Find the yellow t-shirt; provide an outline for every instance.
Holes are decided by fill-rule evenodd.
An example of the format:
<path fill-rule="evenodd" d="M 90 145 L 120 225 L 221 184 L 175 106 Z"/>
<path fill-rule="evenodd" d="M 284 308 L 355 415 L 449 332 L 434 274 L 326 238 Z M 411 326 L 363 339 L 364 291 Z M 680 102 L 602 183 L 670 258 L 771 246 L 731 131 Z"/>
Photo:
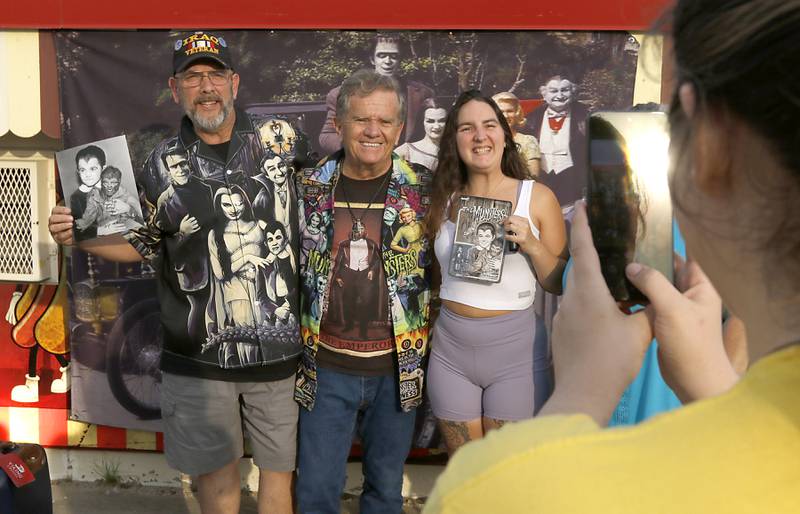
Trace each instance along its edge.
<path fill-rule="evenodd" d="M 763 358 L 751 368 L 743 380 L 728 393 L 663 414 L 637 426 L 602 430 L 586 415 L 550 416 L 508 425 L 461 449 L 439 478 L 424 511 L 429 514 L 484 513 L 607 513 L 622 514 L 693 513 L 800 514 L 800 347 L 795 346 Z"/>

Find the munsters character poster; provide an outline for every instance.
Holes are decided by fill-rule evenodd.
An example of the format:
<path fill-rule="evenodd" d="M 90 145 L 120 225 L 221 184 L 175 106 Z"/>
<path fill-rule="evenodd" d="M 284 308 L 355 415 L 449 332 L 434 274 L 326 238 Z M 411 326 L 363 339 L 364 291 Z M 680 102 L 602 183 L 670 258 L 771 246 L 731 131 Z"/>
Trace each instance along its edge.
<path fill-rule="evenodd" d="M 113 263 L 73 249 L 68 262 L 70 309 L 69 328 L 73 373 L 72 415 L 79 420 L 134 429 L 159 430 L 160 351 L 163 339 L 177 333 L 203 336 L 202 359 L 222 367 L 240 367 L 287 357 L 299 330 L 294 314 L 299 296 L 298 264 L 314 252 L 328 234 L 300 241 L 298 227 L 291 224 L 298 199 L 287 185 L 301 168 L 310 167 L 342 146 L 332 121 L 339 87 L 345 76 L 366 67 L 399 79 L 408 109 L 397 152 L 411 163 L 433 169 L 446 113 L 461 90 L 479 89 L 488 95 L 507 93 L 522 106 L 514 121 L 521 148 L 533 160 L 538 150 L 540 180 L 555 191 L 566 218 L 586 188 L 586 136 L 588 111 L 631 108 L 637 69 L 638 43 L 626 32 L 269 31 L 219 31 L 240 80 L 233 107 L 259 121 L 232 140 L 227 162 L 183 150 L 182 111 L 169 87 L 175 45 L 189 33 L 164 31 L 60 32 L 56 34 L 64 145 L 77 150 L 68 159 L 73 190 L 86 189 L 100 200 L 125 191 L 141 200 L 143 219 L 109 219 L 101 201 L 93 220 L 85 219 L 78 228 L 91 231 L 154 219 L 166 232 L 181 232 L 180 243 L 167 252 L 176 277 L 169 287 L 182 291 L 183 303 L 160 306 L 153 271 L 164 262 Z M 363 270 L 345 259 L 354 244 L 381 246 L 376 227 L 386 224 L 404 250 L 409 230 L 402 211 L 378 213 L 353 230 L 350 240 L 336 241 L 332 274 L 319 280 L 358 280 Z M 99 141 L 125 135 L 139 191 L 107 174 L 108 189 L 98 184 L 89 168 L 99 157 L 83 150 Z M 335 345 L 349 345 L 362 339 L 374 343 L 367 351 L 384 353 L 382 327 L 366 318 L 332 311 L 328 320 Z M 396 292 L 376 289 L 339 301 L 341 308 L 374 308 L 381 319 L 388 319 L 391 306 L 380 301 Z M 418 413 L 417 447 L 435 448 L 440 444 L 426 403 Z M 231 273 L 231 256 L 247 254 L 251 260 L 265 263 L 252 270 L 255 279 L 237 284 L 238 273 Z M 228 224 L 202 230 L 202 219 L 217 210 L 226 214 Z M 265 289 L 267 302 L 245 306 L 241 299 L 254 296 L 253 287 Z M 162 328 L 158 309 L 165 308 L 176 321 Z M 261 333 L 287 344 L 260 346 Z M 350 203 L 356 217 L 368 210 Z M 278 221 L 261 228 L 260 218 Z M 85 184 L 79 166 L 87 167 Z M 136 242 L 146 251 L 147 241 Z"/>

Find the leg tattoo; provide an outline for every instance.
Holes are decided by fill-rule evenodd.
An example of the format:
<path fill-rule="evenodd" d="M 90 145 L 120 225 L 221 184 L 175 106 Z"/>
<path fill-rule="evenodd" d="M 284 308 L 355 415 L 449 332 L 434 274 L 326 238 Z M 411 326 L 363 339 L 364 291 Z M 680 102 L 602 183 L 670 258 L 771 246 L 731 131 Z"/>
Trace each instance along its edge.
<path fill-rule="evenodd" d="M 487 431 L 500 428 L 504 425 L 510 422 L 509 420 L 504 420 L 484 417 L 483 420 L 484 433 L 489 432 Z"/>
<path fill-rule="evenodd" d="M 452 456 L 457 449 L 477 437 L 480 437 L 480 434 L 470 434 L 469 422 L 459 422 L 439 419 L 439 428 L 445 440 L 448 452 Z"/>

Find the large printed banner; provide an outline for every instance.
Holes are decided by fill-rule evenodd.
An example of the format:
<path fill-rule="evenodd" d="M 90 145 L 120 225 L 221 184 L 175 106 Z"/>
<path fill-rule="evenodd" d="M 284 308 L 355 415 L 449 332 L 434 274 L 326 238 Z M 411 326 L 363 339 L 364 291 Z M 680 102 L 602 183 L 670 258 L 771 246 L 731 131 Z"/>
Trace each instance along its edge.
<path fill-rule="evenodd" d="M 406 88 L 409 108 L 405 131 L 401 138 L 406 153 L 417 147 L 420 160 L 431 161 L 426 115 L 433 100 L 446 109 L 461 90 L 476 88 L 488 94 L 511 92 L 519 98 L 529 119 L 522 131 L 539 139 L 541 131 L 553 132 L 544 114 L 549 102 L 569 102 L 575 114 L 569 132 L 556 144 L 580 150 L 585 144 L 585 113 L 592 109 L 623 109 L 631 107 L 639 46 L 629 34 L 620 32 L 395 32 L 391 33 L 327 31 L 229 31 L 221 33 L 235 58 L 234 67 L 242 79 L 236 104 L 247 111 L 283 115 L 303 131 L 317 158 L 338 148 L 338 141 L 331 127 L 329 110 L 336 96 L 331 93 L 351 71 L 375 66 L 394 73 Z M 74 250 L 68 259 L 68 293 L 71 306 L 68 327 L 73 373 L 71 417 L 80 421 L 140 430 L 159 430 L 159 371 L 160 331 L 153 270 L 146 264 L 116 264 Z M 187 34 L 162 31 L 118 32 L 57 32 L 64 147 L 72 147 L 119 135 L 126 134 L 134 169 L 139 169 L 158 141 L 176 133 L 182 113 L 173 101 L 166 81 L 171 74 L 174 42 Z M 418 418 L 417 447 L 438 446 L 432 414 L 425 407 Z M 543 85 L 575 85 L 543 96 Z M 561 199 L 565 206 L 573 200 L 566 192 Z M 14 346 L 9 350 L 23 354 L 26 349 Z"/>

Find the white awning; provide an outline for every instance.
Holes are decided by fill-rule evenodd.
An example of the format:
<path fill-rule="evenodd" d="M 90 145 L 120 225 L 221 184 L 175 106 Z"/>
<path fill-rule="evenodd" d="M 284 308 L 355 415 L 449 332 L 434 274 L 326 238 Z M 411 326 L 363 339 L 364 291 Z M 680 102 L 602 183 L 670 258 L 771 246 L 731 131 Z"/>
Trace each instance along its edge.
<path fill-rule="evenodd" d="M 55 81 L 55 56 L 52 50 L 52 36 L 48 33 L 42 34 L 49 39 L 40 42 L 39 30 L 2 30 L 0 34 L 0 147 L 42 145 L 50 147 L 59 139 L 57 85 Z M 42 61 L 41 48 L 48 48 L 47 65 L 53 68 L 44 71 L 47 79 L 43 81 L 41 66 Z"/>

